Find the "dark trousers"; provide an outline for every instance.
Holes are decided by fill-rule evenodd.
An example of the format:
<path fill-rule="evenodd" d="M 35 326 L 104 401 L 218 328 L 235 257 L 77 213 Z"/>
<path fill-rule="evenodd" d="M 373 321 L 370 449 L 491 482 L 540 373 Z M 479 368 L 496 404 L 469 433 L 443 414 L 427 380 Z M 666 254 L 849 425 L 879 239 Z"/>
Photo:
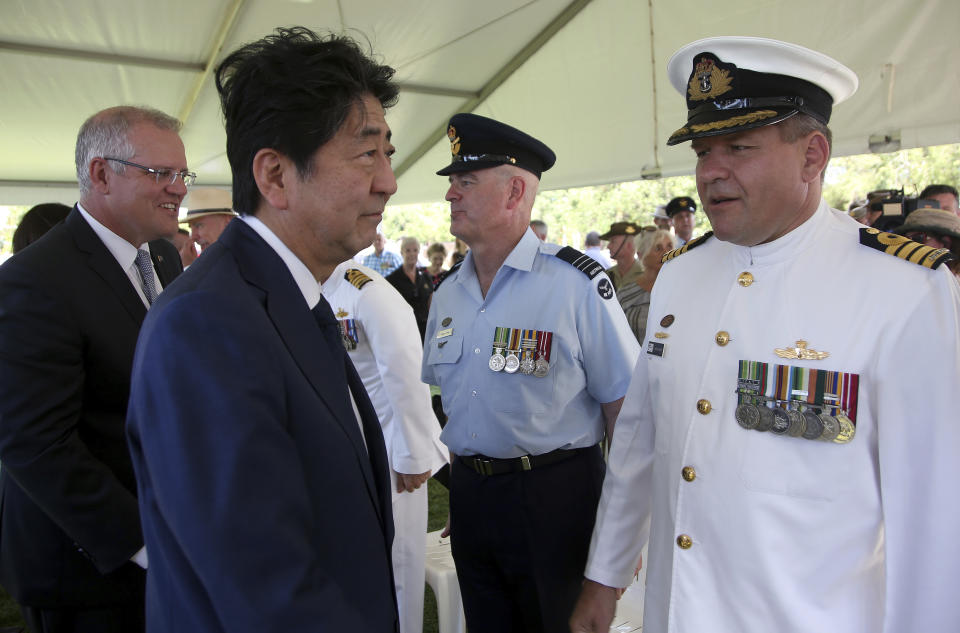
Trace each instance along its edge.
<path fill-rule="evenodd" d="M 450 502 L 452 551 L 456 566 L 469 633 L 567 633 L 570 614 L 579 595 L 605 468 L 598 446 L 567 460 L 528 471 L 488 476 L 481 475 L 457 460 L 452 464 Z"/>
<path fill-rule="evenodd" d="M 77 607 L 44 608 L 21 605 L 21 612 L 29 628 L 31 633 L 144 633 L 145 624 L 143 584 L 137 588 L 139 594 L 137 598 L 127 603 L 93 608 Z"/>

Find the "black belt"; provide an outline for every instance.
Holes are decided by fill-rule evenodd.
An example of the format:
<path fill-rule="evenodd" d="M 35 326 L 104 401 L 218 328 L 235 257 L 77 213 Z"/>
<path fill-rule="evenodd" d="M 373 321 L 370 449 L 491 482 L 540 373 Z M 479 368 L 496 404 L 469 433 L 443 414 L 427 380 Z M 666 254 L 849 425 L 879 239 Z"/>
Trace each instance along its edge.
<path fill-rule="evenodd" d="M 582 452 L 596 447 L 590 447 L 567 450 L 556 450 L 540 455 L 525 455 L 520 457 L 503 459 L 487 457 L 483 455 L 458 456 L 459 461 L 479 474 L 489 476 L 530 470 L 559 462 L 572 458 Z"/>

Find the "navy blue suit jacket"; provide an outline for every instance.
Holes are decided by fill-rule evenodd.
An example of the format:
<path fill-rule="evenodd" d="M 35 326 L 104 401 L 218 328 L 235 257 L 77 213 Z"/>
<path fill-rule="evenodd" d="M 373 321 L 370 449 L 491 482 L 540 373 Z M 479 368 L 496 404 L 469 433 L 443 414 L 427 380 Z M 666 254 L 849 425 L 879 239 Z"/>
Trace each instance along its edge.
<path fill-rule="evenodd" d="M 123 268 L 75 208 L 67 218 L 0 268 L 0 530 L 0 582 L 22 604 L 41 607 L 101 607 L 142 600 L 143 572 L 128 559 L 143 546 L 133 472 L 124 432 L 130 375 L 137 336 L 147 310 Z M 163 239 L 149 244 L 160 282 L 166 287 L 183 269 L 175 246 Z"/>
<path fill-rule="evenodd" d="M 365 442 L 349 399 L 343 354 L 332 352 L 285 263 L 244 221 L 236 221 L 158 300 L 149 313 L 137 346 L 128 419 L 128 436 L 135 468 L 149 564 L 147 584 L 147 631 L 249 633 L 316 631 L 394 632 L 397 622 L 390 557 L 393 529 L 386 452 L 374 409 L 362 389 L 354 395 L 362 416 Z"/>

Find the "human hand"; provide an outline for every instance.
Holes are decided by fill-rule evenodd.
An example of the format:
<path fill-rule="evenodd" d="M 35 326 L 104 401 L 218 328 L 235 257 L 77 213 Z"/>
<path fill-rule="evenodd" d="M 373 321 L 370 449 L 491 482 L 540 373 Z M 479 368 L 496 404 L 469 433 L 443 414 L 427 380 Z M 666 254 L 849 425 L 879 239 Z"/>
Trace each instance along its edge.
<path fill-rule="evenodd" d="M 198 252 L 196 243 L 189 239 L 179 251 L 183 267 L 185 268 L 194 262 L 198 256 Z"/>
<path fill-rule="evenodd" d="M 585 578 L 581 593 L 569 622 L 571 633 L 608 633 L 615 614 L 616 602 L 623 591 L 607 586 Z"/>
<path fill-rule="evenodd" d="M 397 492 L 400 493 L 407 491 L 408 492 L 412 492 L 416 490 L 428 480 L 431 474 L 430 470 L 427 471 L 419 474 L 404 474 L 395 471 L 397 476 Z"/>

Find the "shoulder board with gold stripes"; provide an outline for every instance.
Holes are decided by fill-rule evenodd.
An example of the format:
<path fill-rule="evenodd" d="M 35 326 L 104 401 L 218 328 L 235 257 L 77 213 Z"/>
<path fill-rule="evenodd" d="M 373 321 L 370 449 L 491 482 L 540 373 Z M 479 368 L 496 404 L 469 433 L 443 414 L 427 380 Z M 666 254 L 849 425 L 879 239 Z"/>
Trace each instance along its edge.
<path fill-rule="evenodd" d="M 691 240 L 682 246 L 672 250 L 664 254 L 661 259 L 661 263 L 665 263 L 686 252 L 702 244 L 713 235 L 712 230 L 699 237 Z"/>
<path fill-rule="evenodd" d="M 956 257 L 947 249 L 930 247 L 911 240 L 904 236 L 883 232 L 871 227 L 860 229 L 859 240 L 861 244 L 925 267 L 935 269 L 945 262 L 952 261 Z"/>
<path fill-rule="evenodd" d="M 595 277 L 604 270 L 602 265 L 597 261 L 574 248 L 568 246 L 560 249 L 554 256 L 572 265 L 591 279 Z"/>
<path fill-rule="evenodd" d="M 347 270 L 344 275 L 345 280 L 346 280 L 357 288 L 362 289 L 365 285 L 373 280 L 363 272 L 361 270 L 352 268 Z"/>

